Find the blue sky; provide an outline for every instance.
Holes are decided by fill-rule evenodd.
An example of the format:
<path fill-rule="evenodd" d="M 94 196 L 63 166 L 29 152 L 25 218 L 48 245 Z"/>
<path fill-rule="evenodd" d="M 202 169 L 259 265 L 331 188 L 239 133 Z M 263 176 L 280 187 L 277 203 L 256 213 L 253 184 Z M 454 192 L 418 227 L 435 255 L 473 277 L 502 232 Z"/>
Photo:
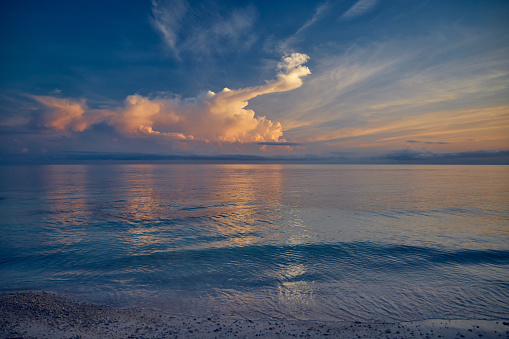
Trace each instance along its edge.
<path fill-rule="evenodd" d="M 444 158 L 461 154 L 506 155 L 509 148 L 509 94 L 507 89 L 509 69 L 509 3 L 505 1 L 415 1 L 411 0 L 293 1 L 17 1 L 5 0 L 1 2 L 0 153 L 4 160 L 20 156 L 40 158 L 80 153 L 128 153 L 188 156 L 249 155 L 276 157 L 324 157 L 401 159 Z"/>

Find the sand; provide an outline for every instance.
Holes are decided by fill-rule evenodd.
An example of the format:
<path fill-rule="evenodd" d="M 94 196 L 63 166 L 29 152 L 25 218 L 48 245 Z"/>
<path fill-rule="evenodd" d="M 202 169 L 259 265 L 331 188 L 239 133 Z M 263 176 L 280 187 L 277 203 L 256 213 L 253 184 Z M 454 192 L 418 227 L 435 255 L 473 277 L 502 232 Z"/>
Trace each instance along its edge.
<path fill-rule="evenodd" d="M 335 338 L 509 338 L 509 320 L 432 320 L 396 323 L 358 323 L 307 321 L 272 319 L 255 320 L 213 317 L 198 317 L 168 314 L 160 311 L 141 309 L 117 309 L 99 305 L 76 302 L 56 294 L 43 292 L 19 292 L 0 294 L 0 338 L 232 338 L 236 337 L 245 338 L 322 338 L 326 337 Z"/>

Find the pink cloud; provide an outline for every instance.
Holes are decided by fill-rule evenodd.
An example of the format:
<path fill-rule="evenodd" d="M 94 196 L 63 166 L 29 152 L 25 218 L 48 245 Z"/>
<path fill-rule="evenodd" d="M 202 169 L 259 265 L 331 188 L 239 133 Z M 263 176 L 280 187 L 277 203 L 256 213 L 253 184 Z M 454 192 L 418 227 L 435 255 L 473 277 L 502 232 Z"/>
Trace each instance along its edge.
<path fill-rule="evenodd" d="M 89 109 L 84 100 L 77 100 L 38 96 L 32 97 L 43 105 L 39 125 L 59 131 L 68 131 L 81 132 L 100 122 L 104 122 L 115 128 L 120 133 L 128 136 L 155 135 L 173 140 L 193 140 L 205 142 L 231 143 L 272 142 L 282 141 L 282 124 L 270 120 L 263 116 L 256 116 L 254 111 L 246 108 L 250 99 L 266 94 L 294 90 L 302 85 L 302 78 L 310 73 L 310 69 L 302 65 L 310 58 L 306 54 L 294 53 L 283 58 L 278 65 L 277 80 L 269 81 L 264 85 L 234 90 L 226 88 L 219 93 L 207 92 L 191 99 L 169 98 L 148 98 L 137 94 L 128 96 L 124 101 L 123 107 L 107 110 L 97 110 Z"/>

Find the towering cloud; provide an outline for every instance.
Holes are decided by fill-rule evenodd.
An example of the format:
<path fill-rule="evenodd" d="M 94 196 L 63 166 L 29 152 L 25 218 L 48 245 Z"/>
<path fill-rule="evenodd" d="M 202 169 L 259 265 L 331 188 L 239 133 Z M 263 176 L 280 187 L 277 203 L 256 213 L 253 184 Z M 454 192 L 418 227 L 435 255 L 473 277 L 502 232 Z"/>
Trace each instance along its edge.
<path fill-rule="evenodd" d="M 269 81 L 264 85 L 234 90 L 226 88 L 217 94 L 209 91 L 194 98 L 150 98 L 135 94 L 125 98 L 123 107 L 107 110 L 93 110 L 88 108 L 84 100 L 80 101 L 49 97 L 32 97 L 45 106 L 38 118 L 38 125 L 61 131 L 71 131 L 80 132 L 100 122 L 104 122 L 115 128 L 119 133 L 132 136 L 141 135 L 156 135 L 175 140 L 197 140 L 207 142 L 276 142 L 282 140 L 282 125 L 278 122 L 273 122 L 262 116 L 256 116 L 254 111 L 246 108 L 249 100 L 260 95 L 293 90 L 302 85 L 302 77 L 310 74 L 310 70 L 303 65 L 309 59 L 307 55 L 296 53 L 283 57 L 278 66 L 277 80 Z"/>

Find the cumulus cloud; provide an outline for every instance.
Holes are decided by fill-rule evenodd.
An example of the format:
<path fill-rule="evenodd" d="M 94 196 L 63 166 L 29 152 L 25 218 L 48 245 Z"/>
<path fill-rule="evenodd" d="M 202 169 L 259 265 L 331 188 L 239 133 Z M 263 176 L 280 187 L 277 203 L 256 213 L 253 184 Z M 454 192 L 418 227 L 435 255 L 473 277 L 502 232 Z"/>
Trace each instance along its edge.
<path fill-rule="evenodd" d="M 254 142 L 275 142 L 282 141 L 282 125 L 278 122 L 273 122 L 264 116 L 256 116 L 254 111 L 246 108 L 249 100 L 261 95 L 292 90 L 302 85 L 302 77 L 311 73 L 308 67 L 302 65 L 310 58 L 304 54 L 294 53 L 283 58 L 277 67 L 278 71 L 277 78 L 263 85 L 235 90 L 225 89 L 218 93 L 208 91 L 194 98 L 182 99 L 178 97 L 166 98 L 149 98 L 137 94 L 128 96 L 121 107 L 108 110 L 97 110 L 89 109 L 84 100 L 77 100 L 48 97 L 32 97 L 42 104 L 43 108 L 37 118 L 37 125 L 59 131 L 70 131 L 81 132 L 99 122 L 103 122 L 115 128 L 119 133 L 130 136 L 157 136 L 175 140 L 196 140 L 206 142 L 239 142 L 243 143 Z"/>

